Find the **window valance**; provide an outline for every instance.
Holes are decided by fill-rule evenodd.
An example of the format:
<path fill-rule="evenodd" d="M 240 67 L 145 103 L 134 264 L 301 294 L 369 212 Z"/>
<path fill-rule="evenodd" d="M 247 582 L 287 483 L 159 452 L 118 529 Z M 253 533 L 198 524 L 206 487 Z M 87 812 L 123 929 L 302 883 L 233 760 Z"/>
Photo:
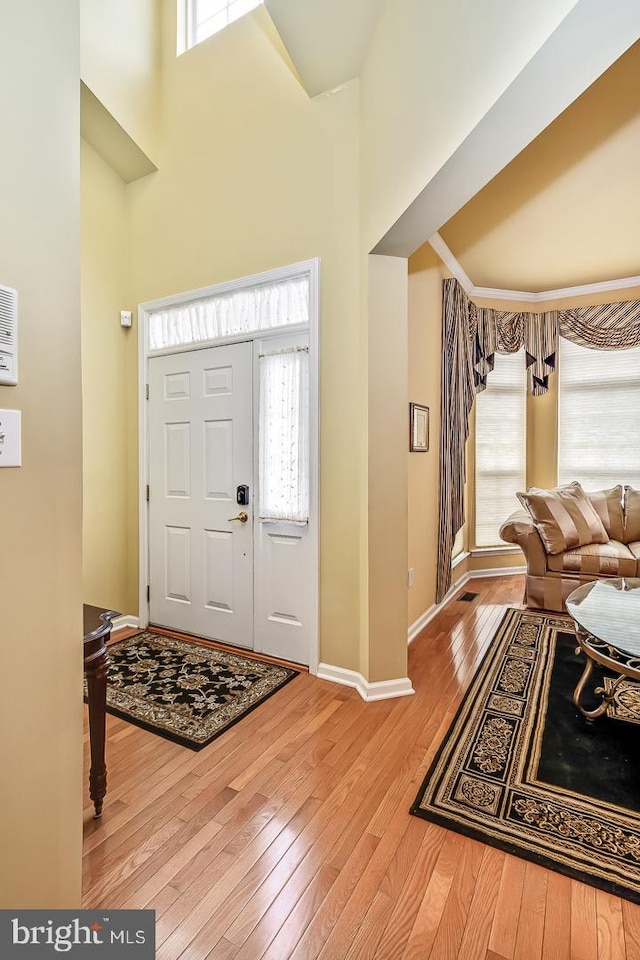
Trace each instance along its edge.
<path fill-rule="evenodd" d="M 456 280 L 446 280 L 445 284 L 456 285 L 460 290 L 460 297 L 456 298 L 465 313 L 473 365 L 475 391 L 479 392 L 485 388 L 488 375 L 493 368 L 495 353 L 513 353 L 525 347 L 531 393 L 541 395 L 547 391 L 549 374 L 555 369 L 559 335 L 584 347 L 607 350 L 618 350 L 640 345 L 640 301 L 636 300 L 619 303 L 580 307 L 537 313 L 504 311 L 476 306 L 466 295 Z"/>
<path fill-rule="evenodd" d="M 488 377 L 494 368 L 495 353 L 513 353 L 524 347 L 530 388 L 534 396 L 547 393 L 550 374 L 555 370 L 559 336 L 585 347 L 602 350 L 616 350 L 640 346 L 640 300 L 541 312 L 511 312 L 476 306 L 469 298 L 456 279 L 444 280 L 443 303 L 439 517 L 439 534 L 436 602 L 442 601 L 451 584 L 451 558 L 455 536 L 464 523 L 463 491 L 466 475 L 465 445 L 469 431 L 468 419 L 475 395 L 486 387 Z"/>

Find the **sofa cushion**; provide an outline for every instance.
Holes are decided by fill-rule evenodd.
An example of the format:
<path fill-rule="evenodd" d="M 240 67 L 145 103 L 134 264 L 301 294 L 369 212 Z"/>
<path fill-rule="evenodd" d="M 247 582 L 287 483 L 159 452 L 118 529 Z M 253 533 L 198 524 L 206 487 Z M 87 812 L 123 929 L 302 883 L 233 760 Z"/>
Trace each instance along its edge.
<path fill-rule="evenodd" d="M 640 541 L 632 541 L 626 545 L 638 562 L 637 565 L 637 569 L 636 576 L 640 577 Z"/>
<path fill-rule="evenodd" d="M 636 575 L 638 561 L 628 546 L 615 540 L 611 540 L 605 544 L 587 544 L 547 558 L 548 570 L 555 572 L 568 572 L 599 576 L 632 577 Z"/>
<path fill-rule="evenodd" d="M 578 482 L 574 482 L 566 486 L 548 490 L 532 488 L 525 493 L 517 492 L 518 499 L 530 513 L 548 554 L 555 555 L 580 546 L 593 543 L 607 543 L 609 539 L 601 519 Z"/>
<path fill-rule="evenodd" d="M 624 513 L 625 521 L 623 542 L 627 543 L 640 541 L 640 491 L 636 490 L 630 486 L 625 486 L 624 495 Z"/>
<path fill-rule="evenodd" d="M 611 539 L 621 542 L 625 542 L 624 534 L 623 491 L 622 485 L 616 485 L 610 489 L 599 491 L 585 491 L 586 495 L 601 519 L 608 535 Z"/>

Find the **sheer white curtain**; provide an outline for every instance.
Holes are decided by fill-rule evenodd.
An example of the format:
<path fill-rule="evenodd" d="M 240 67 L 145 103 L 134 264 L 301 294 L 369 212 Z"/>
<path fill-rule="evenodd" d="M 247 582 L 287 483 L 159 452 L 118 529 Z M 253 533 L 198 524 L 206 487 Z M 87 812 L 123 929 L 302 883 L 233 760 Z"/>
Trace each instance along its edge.
<path fill-rule="evenodd" d="M 264 521 L 275 521 L 305 524 L 309 521 L 310 464 L 309 459 L 309 361 L 308 347 L 297 347 L 263 353 L 259 358 L 260 380 L 259 417 L 259 518 Z"/>
<path fill-rule="evenodd" d="M 154 312 L 149 315 L 149 350 L 157 350 L 297 324 L 307 324 L 309 320 L 309 278 L 305 277 L 214 295 Z"/>

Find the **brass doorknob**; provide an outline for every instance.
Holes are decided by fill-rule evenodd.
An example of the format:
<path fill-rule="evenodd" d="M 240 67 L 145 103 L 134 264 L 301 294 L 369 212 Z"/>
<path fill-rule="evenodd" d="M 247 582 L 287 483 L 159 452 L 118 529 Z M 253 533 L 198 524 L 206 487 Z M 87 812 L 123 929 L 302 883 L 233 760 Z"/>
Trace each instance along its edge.
<path fill-rule="evenodd" d="M 232 518 L 228 518 L 228 522 L 236 521 L 240 521 L 242 523 L 246 523 L 248 519 L 248 514 L 242 510 L 237 516 Z"/>

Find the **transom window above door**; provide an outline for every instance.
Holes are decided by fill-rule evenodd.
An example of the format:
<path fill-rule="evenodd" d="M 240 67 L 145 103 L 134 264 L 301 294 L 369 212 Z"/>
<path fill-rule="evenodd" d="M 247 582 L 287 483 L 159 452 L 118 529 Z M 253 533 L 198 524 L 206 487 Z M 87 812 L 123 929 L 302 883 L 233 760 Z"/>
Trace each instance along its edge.
<path fill-rule="evenodd" d="M 310 276 L 306 275 L 253 286 L 208 293 L 188 301 L 181 301 L 150 312 L 148 327 L 148 347 L 151 352 L 193 344 L 218 341 L 228 338 L 270 331 L 278 328 L 309 324 Z"/>

